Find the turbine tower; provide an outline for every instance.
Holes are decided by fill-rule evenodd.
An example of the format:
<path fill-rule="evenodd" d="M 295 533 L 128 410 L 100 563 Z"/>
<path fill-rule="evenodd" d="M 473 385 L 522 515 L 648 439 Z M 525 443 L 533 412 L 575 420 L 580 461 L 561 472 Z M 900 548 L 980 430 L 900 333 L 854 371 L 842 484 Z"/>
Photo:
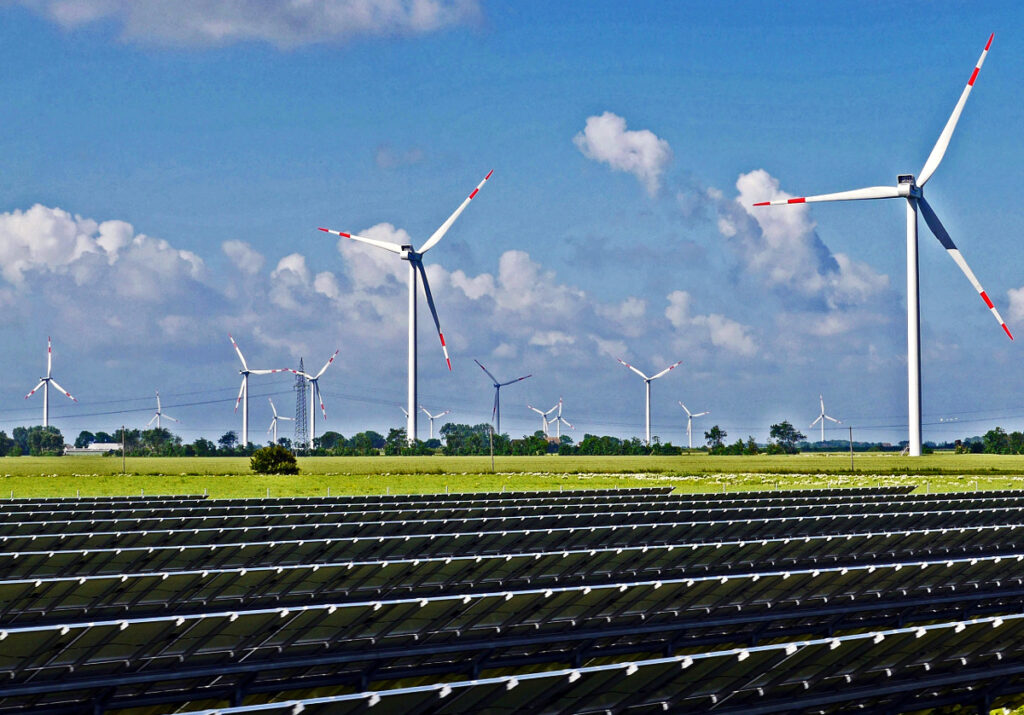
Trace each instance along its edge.
<path fill-rule="evenodd" d="M 768 206 L 833 201 L 872 199 L 901 198 L 906 201 L 907 263 L 908 385 L 908 414 L 909 430 L 908 455 L 921 456 L 920 320 L 919 304 L 918 231 L 917 213 L 919 207 L 929 228 L 967 278 L 1012 341 L 1013 336 L 993 304 L 928 202 L 924 198 L 923 188 L 938 167 L 947 149 L 965 104 L 992 43 L 993 35 L 989 39 L 954 109 L 917 178 L 910 174 L 898 174 L 896 186 L 877 186 L 835 193 L 760 202 L 754 206 Z"/>
<path fill-rule="evenodd" d="M 273 432 L 273 444 L 278 445 L 278 439 L 277 424 L 279 420 L 293 421 L 293 418 L 281 416 L 277 413 L 276 408 L 271 398 L 268 398 L 273 414 L 273 418 L 267 431 L 269 433 Z"/>
<path fill-rule="evenodd" d="M 495 432 L 500 435 L 500 390 L 501 388 L 532 377 L 532 374 L 524 376 L 502 383 L 497 380 L 478 360 L 474 359 L 474 361 L 487 375 L 492 381 L 495 391 L 495 397 L 492 412 L 492 421 L 495 421 Z"/>
<path fill-rule="evenodd" d="M 646 394 L 646 443 L 649 447 L 651 443 L 651 411 L 650 406 L 651 382 L 663 376 L 680 364 L 681 360 L 671 365 L 660 372 L 650 377 L 632 365 L 620 359 L 616 360 L 644 379 Z"/>
<path fill-rule="evenodd" d="M 556 425 L 556 438 L 560 441 L 560 430 L 561 424 L 564 424 L 571 429 L 575 429 L 571 423 L 562 416 L 563 399 L 560 397 L 556 407 L 551 409 L 557 409 L 557 413 L 555 419 L 553 421 Z"/>
<path fill-rule="evenodd" d="M 348 233 L 320 227 L 319 230 L 342 237 L 365 243 L 397 254 L 401 259 L 409 262 L 408 295 L 408 376 L 407 399 L 407 439 L 411 445 L 415 442 L 417 435 L 417 343 L 416 339 L 417 317 L 417 302 L 416 289 L 418 277 L 422 279 L 423 291 L 434 322 L 449 371 L 451 371 L 451 365 L 444 336 L 442 332 L 422 260 L 423 255 L 441 240 L 478 192 L 494 173 L 492 169 L 443 224 L 431 235 L 418 251 L 411 245 L 400 245 L 385 241 L 363 237 Z"/>
<path fill-rule="evenodd" d="M 687 426 L 688 448 L 692 450 L 692 422 L 694 418 L 701 417 L 710 414 L 710 411 L 706 411 L 698 413 L 691 413 L 687 407 L 680 400 L 678 403 L 687 414 Z"/>
<path fill-rule="evenodd" d="M 542 430 L 545 437 L 549 436 L 549 432 L 548 430 L 549 424 L 548 415 L 555 411 L 558 407 L 557 404 L 549 410 L 545 411 L 528 404 L 527 407 L 541 416 L 542 422 Z"/>
<path fill-rule="evenodd" d="M 434 415 L 429 412 L 421 405 L 420 408 L 428 417 L 429 421 L 429 439 L 433 439 L 433 428 L 434 420 L 439 418 L 451 412 L 451 410 L 449 409 L 435 415 Z"/>
<path fill-rule="evenodd" d="M 249 421 L 248 408 L 248 384 L 250 375 L 258 375 L 285 372 L 289 371 L 283 368 L 279 369 L 264 369 L 252 370 L 248 368 L 247 363 L 241 351 L 233 337 L 229 333 L 229 338 L 242 363 L 242 369 L 238 371 L 242 376 L 241 384 L 235 407 L 235 412 L 238 411 L 239 402 L 241 402 L 243 407 L 242 436 L 242 443 L 243 447 L 247 446 L 249 442 L 248 437 L 248 425 Z"/>
<path fill-rule="evenodd" d="M 841 421 L 826 414 L 823 401 L 823 396 L 819 393 L 820 410 L 820 414 L 810 425 L 811 428 L 820 423 L 821 429 L 821 441 L 823 444 L 825 440 L 824 438 L 825 420 L 833 422 L 837 424 L 841 424 Z"/>
<path fill-rule="evenodd" d="M 39 383 L 25 396 L 25 400 L 31 397 L 41 386 L 43 389 L 43 421 L 42 426 L 49 427 L 49 387 L 52 382 L 54 387 L 74 402 L 78 402 L 78 400 L 56 382 L 51 376 L 52 370 L 52 345 L 50 337 L 48 337 L 47 360 L 47 371 L 46 376 L 41 378 Z"/>
<path fill-rule="evenodd" d="M 313 450 L 315 434 L 315 425 L 316 403 L 318 401 L 325 421 L 326 419 L 326 412 L 324 403 L 319 389 L 318 380 L 333 362 L 335 358 L 340 351 L 340 348 L 331 356 L 321 369 L 315 376 L 296 370 L 289 370 L 306 380 L 309 384 L 310 395 L 309 396 L 309 426 L 308 447 Z"/>
<path fill-rule="evenodd" d="M 157 409 L 154 415 L 147 424 L 147 426 L 151 426 L 155 421 L 157 430 L 161 428 L 161 418 L 165 418 L 177 423 L 181 421 L 163 413 L 162 410 L 159 392 L 156 390 L 156 395 Z"/>

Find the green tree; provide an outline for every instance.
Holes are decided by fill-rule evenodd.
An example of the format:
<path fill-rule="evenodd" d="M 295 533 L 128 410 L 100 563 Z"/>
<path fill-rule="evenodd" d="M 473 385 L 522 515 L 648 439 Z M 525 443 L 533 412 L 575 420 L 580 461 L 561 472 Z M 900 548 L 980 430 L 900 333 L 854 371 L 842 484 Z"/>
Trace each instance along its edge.
<path fill-rule="evenodd" d="M 1008 436 L 1004 430 L 999 426 L 983 434 L 982 440 L 985 453 L 994 454 L 1007 454 L 1010 450 L 1010 441 Z"/>
<path fill-rule="evenodd" d="M 279 445 L 274 445 L 257 449 L 250 458 L 250 465 L 253 472 L 259 474 L 299 474 L 299 469 L 295 455 L 290 451 Z"/>
<path fill-rule="evenodd" d="M 64 448 L 64 440 L 60 431 L 55 426 L 36 426 L 29 429 L 27 433 L 27 438 L 29 449 L 29 453 L 34 456 L 45 455 L 59 455 L 63 454 Z"/>
<path fill-rule="evenodd" d="M 225 433 L 218 440 L 218 444 L 221 450 L 226 453 L 230 453 L 233 452 L 238 444 L 238 437 L 236 432 L 232 430 Z"/>
<path fill-rule="evenodd" d="M 792 454 L 797 452 L 796 443 L 807 438 L 795 428 L 787 420 L 780 423 L 771 425 L 770 430 L 770 437 L 779 447 L 785 453 Z"/>
<path fill-rule="evenodd" d="M 387 437 L 384 449 L 384 454 L 394 456 L 401 455 L 403 451 L 407 446 L 406 428 L 391 428 Z"/>
<path fill-rule="evenodd" d="M 9 455 L 16 444 L 13 439 L 7 436 L 5 432 L 0 431 L 0 456 L 5 456 Z"/>
<path fill-rule="evenodd" d="M 212 456 L 216 454 L 217 448 L 213 442 L 204 438 L 197 438 L 191 446 L 195 455 L 203 457 L 208 456 Z"/>
<path fill-rule="evenodd" d="M 718 425 L 714 425 L 704 433 L 704 438 L 710 449 L 715 450 L 720 450 L 723 446 L 724 441 L 727 436 L 727 432 L 721 429 Z"/>
<path fill-rule="evenodd" d="M 82 430 L 74 442 L 74 446 L 79 449 L 88 447 L 91 444 L 96 441 L 96 436 L 91 432 Z"/>

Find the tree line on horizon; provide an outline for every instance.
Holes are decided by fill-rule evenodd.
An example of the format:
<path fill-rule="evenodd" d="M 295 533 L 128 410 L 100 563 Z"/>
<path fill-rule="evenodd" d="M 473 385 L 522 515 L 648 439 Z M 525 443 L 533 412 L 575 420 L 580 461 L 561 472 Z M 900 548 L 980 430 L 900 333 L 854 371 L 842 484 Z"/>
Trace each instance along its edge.
<path fill-rule="evenodd" d="M 567 434 L 558 439 L 546 437 L 541 430 L 514 440 L 507 434 L 493 434 L 490 423 L 472 425 L 448 422 L 439 430 L 440 437 L 408 445 L 405 428 L 392 428 L 386 436 L 372 430 L 360 432 L 348 438 L 333 430 L 315 438 L 312 449 L 295 445 L 289 437 L 279 437 L 278 444 L 298 454 L 314 456 L 434 455 L 459 456 L 523 456 L 550 454 L 573 455 L 675 455 L 688 453 L 690 449 L 654 438 L 648 447 L 641 439 L 587 434 L 577 443 Z M 163 427 L 150 429 L 119 429 L 112 432 L 81 430 L 73 445 L 79 449 L 97 443 L 118 445 L 108 452 L 119 455 L 123 439 L 126 456 L 204 457 L 211 456 L 250 456 L 263 445 L 240 445 L 236 431 L 227 431 L 216 442 L 200 437 L 189 444 Z M 704 432 L 705 444 L 692 451 L 714 455 L 794 454 L 803 451 L 838 451 L 850 448 L 848 439 L 812 443 L 787 420 L 770 426 L 769 442 L 762 444 L 750 437 L 729 443 L 727 432 L 716 424 Z M 15 427 L 10 437 L 0 430 L 0 456 L 63 455 L 65 443 L 62 433 L 54 426 Z M 961 453 L 1024 454 L 1024 431 L 1007 432 L 999 426 L 982 435 L 938 444 L 927 442 L 924 449 L 948 449 Z M 853 442 L 855 452 L 899 451 L 905 443 Z"/>

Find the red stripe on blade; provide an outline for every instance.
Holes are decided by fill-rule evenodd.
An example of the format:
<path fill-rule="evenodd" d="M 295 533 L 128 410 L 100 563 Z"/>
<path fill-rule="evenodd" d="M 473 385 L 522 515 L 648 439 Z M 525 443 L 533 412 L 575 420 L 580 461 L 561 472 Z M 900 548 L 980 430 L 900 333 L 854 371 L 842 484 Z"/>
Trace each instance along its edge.
<path fill-rule="evenodd" d="M 449 371 L 452 371 L 450 359 L 446 358 L 447 368 L 448 366 Z"/>
<path fill-rule="evenodd" d="M 986 305 L 991 309 L 995 308 L 992 302 L 987 295 L 985 291 L 981 291 L 980 294 Z"/>
<path fill-rule="evenodd" d="M 1010 339 L 1013 340 L 1013 336 L 1008 328 L 1005 323 L 1001 323 L 1004 330 Z"/>
<path fill-rule="evenodd" d="M 323 232 L 330 232 L 329 229 L 321 227 L 318 227 L 318 231 L 319 230 Z"/>
<path fill-rule="evenodd" d="M 976 67 L 974 70 L 968 83 L 968 86 L 973 86 L 974 83 L 978 75 L 979 71 L 980 68 Z"/>
<path fill-rule="evenodd" d="M 493 173 L 493 169 L 492 171 L 491 169 L 485 178 L 485 181 L 490 179 Z"/>
<path fill-rule="evenodd" d="M 770 202 L 765 201 L 767 202 L 759 202 L 752 205 L 754 206 L 766 206 L 770 205 Z"/>
<path fill-rule="evenodd" d="M 805 203 L 806 199 L 803 197 L 798 198 L 789 199 L 786 203 L 793 204 Z"/>
<path fill-rule="evenodd" d="M 447 346 L 446 345 L 445 340 L 443 335 L 444 334 L 439 332 L 440 340 L 443 347 Z"/>
<path fill-rule="evenodd" d="M 478 189 L 474 189 L 469 196 L 470 199 L 474 198 L 477 193 L 478 193 Z"/>
<path fill-rule="evenodd" d="M 985 47 L 985 51 L 988 51 L 990 48 L 994 37 L 994 33 L 992 33 Z"/>

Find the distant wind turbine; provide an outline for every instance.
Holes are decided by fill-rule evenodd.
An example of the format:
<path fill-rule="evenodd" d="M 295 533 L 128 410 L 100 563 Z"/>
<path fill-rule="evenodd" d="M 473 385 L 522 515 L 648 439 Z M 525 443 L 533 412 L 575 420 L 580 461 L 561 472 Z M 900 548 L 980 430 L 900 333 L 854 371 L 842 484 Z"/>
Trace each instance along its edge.
<path fill-rule="evenodd" d="M 318 402 L 325 421 L 327 417 L 324 403 L 319 388 L 318 380 L 333 362 L 340 351 L 340 348 L 332 355 L 316 375 L 312 375 L 292 369 L 291 372 L 302 377 L 308 381 L 310 386 L 309 433 L 309 448 L 313 450 L 315 434 L 315 425 L 316 403 Z"/>
<path fill-rule="evenodd" d="M 532 374 L 520 377 L 503 383 L 498 381 L 478 360 L 473 359 L 478 365 L 487 375 L 492 381 L 495 391 L 495 397 L 492 412 L 492 418 L 495 422 L 495 432 L 500 435 L 500 390 L 501 388 L 532 377 Z"/>
<path fill-rule="evenodd" d="M 39 383 L 25 396 L 25 400 L 31 397 L 41 386 L 43 389 L 43 427 L 49 426 L 48 416 L 49 404 L 49 387 L 52 382 L 54 387 L 74 402 L 78 402 L 78 400 L 56 382 L 51 376 L 52 370 L 52 345 L 50 337 L 48 337 L 47 360 L 47 371 L 46 376 L 41 378 Z"/>
<path fill-rule="evenodd" d="M 841 421 L 826 414 L 823 401 L 823 396 L 819 393 L 820 411 L 820 415 L 809 425 L 812 427 L 820 423 L 821 429 L 821 442 L 825 442 L 824 434 L 825 424 L 825 420 L 833 422 L 837 424 L 841 424 Z"/>
<path fill-rule="evenodd" d="M 537 413 L 541 416 L 542 422 L 542 431 L 545 436 L 549 436 L 549 429 L 548 431 L 549 424 L 548 415 L 557 410 L 558 406 L 557 404 L 553 407 L 546 411 L 540 409 L 528 404 L 528 409 Z"/>
<path fill-rule="evenodd" d="M 644 379 L 646 394 L 646 443 L 649 447 L 651 443 L 651 404 L 650 400 L 651 390 L 651 382 L 663 376 L 676 367 L 681 364 L 681 360 L 671 365 L 660 372 L 650 377 L 632 365 L 620 359 L 616 360 Z"/>
<path fill-rule="evenodd" d="M 754 206 L 770 206 L 832 201 L 897 198 L 906 200 L 907 262 L 908 387 L 909 456 L 921 456 L 920 312 L 919 307 L 918 222 L 919 207 L 929 228 L 967 278 L 1012 341 L 1013 337 L 990 298 L 984 290 L 930 205 L 924 198 L 923 188 L 938 167 L 945 154 L 963 109 L 992 43 L 994 34 L 989 39 L 954 109 L 916 180 L 912 174 L 898 174 L 896 186 L 877 186 L 841 192 L 755 203 Z M 905 126 L 907 122 L 904 117 L 900 122 Z"/>
<path fill-rule="evenodd" d="M 428 416 L 429 422 L 429 439 L 433 439 L 433 428 L 434 420 L 439 418 L 447 414 L 452 413 L 450 409 L 444 411 L 435 415 L 427 411 L 421 404 L 420 409 Z"/>
<path fill-rule="evenodd" d="M 563 423 L 570 429 L 575 429 L 573 425 L 562 416 L 563 401 L 561 397 L 560 397 L 555 409 L 557 408 L 557 413 L 553 421 L 556 425 L 556 437 L 560 442 L 560 428 Z"/>
<path fill-rule="evenodd" d="M 157 430 L 161 428 L 161 419 L 165 418 L 177 423 L 181 421 L 163 413 L 162 410 L 159 392 L 156 391 L 157 410 L 151 419 L 147 424 L 147 426 L 151 426 L 155 421 Z"/>
<path fill-rule="evenodd" d="M 256 375 L 269 374 L 281 372 L 289 372 L 290 370 L 282 368 L 280 369 L 264 369 L 250 370 L 244 357 L 234 338 L 229 333 L 229 338 L 240 359 L 243 368 L 239 372 L 242 376 L 242 380 L 239 393 L 236 400 L 235 411 L 238 412 L 239 402 L 242 402 L 242 437 L 241 441 L 243 446 L 248 445 L 248 426 L 249 422 L 248 407 L 248 384 L 250 375 Z"/>
<path fill-rule="evenodd" d="M 701 417 L 710 414 L 710 411 L 706 411 L 698 413 L 691 413 L 687 407 L 680 400 L 678 403 L 687 414 L 687 426 L 688 448 L 692 450 L 692 422 L 694 418 Z"/>
<path fill-rule="evenodd" d="M 281 416 L 276 412 L 276 408 L 271 398 L 268 398 L 273 414 L 273 418 L 267 431 L 269 433 L 273 432 L 273 444 L 278 445 L 278 434 L 277 429 L 278 421 L 282 420 L 289 421 L 294 421 L 294 418 Z"/>
<path fill-rule="evenodd" d="M 407 413 L 407 438 L 410 444 L 416 441 L 417 433 L 417 343 L 416 338 L 417 316 L 417 302 L 416 289 L 418 277 L 422 279 L 423 290 L 437 330 L 447 366 L 451 371 L 451 365 L 444 336 L 442 332 L 422 260 L 423 255 L 441 240 L 471 201 L 492 175 L 491 170 L 453 213 L 427 240 L 417 252 L 412 245 L 400 245 L 385 241 L 358 236 L 353 234 L 324 228 L 318 229 L 325 232 L 364 243 L 396 253 L 401 259 L 409 262 L 408 296 L 408 376 Z"/>

